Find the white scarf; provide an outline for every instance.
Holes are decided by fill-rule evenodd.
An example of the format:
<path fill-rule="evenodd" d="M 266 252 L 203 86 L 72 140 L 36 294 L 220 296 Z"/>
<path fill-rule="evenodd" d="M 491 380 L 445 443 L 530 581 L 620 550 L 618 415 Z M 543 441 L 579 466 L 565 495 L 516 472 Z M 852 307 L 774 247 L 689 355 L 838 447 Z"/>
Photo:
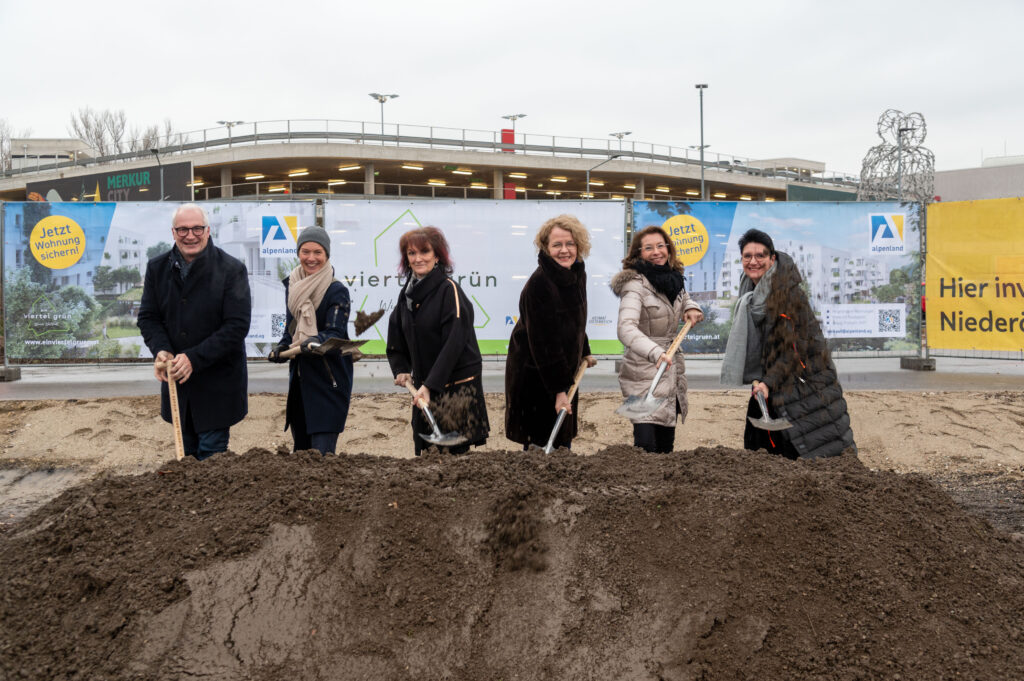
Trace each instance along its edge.
<path fill-rule="evenodd" d="M 296 347 L 308 338 L 317 336 L 316 311 L 328 289 L 334 280 L 334 268 L 328 264 L 312 275 L 306 275 L 301 264 L 294 268 L 289 276 L 289 288 L 287 306 L 296 322 L 296 327 L 293 333 L 293 341 L 290 347 Z"/>

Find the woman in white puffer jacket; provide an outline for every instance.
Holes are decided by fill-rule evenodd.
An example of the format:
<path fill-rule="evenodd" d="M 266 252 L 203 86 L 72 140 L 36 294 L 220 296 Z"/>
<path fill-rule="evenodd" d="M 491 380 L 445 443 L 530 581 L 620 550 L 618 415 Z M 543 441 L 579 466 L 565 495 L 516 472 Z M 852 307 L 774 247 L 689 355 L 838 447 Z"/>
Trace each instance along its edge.
<path fill-rule="evenodd" d="M 621 272 L 614 276 L 611 283 L 612 290 L 620 299 L 617 328 L 617 336 L 626 348 L 619 378 L 620 387 L 624 396 L 646 394 L 660 364 L 665 362 L 669 364 L 654 393 L 655 397 L 669 398 L 653 414 L 633 420 L 634 445 L 649 452 L 672 452 L 677 416 L 684 423 L 688 409 L 684 358 L 678 352 L 673 359 L 665 354 L 684 320 L 696 324 L 703 320 L 703 314 L 698 303 L 692 300 L 684 288 L 682 263 L 678 259 L 672 242 L 660 227 L 650 226 L 634 235 Z"/>

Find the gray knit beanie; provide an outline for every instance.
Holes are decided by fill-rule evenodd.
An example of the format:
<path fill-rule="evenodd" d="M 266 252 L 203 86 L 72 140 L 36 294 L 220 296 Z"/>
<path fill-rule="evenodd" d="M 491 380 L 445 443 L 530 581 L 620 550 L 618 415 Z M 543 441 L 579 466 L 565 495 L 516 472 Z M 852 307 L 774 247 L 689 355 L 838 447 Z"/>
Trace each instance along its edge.
<path fill-rule="evenodd" d="M 297 242 L 297 250 L 301 247 L 303 243 L 310 242 L 315 242 L 323 247 L 328 258 L 330 257 L 330 238 L 326 231 L 322 228 L 313 226 L 303 229 L 299 235 Z"/>

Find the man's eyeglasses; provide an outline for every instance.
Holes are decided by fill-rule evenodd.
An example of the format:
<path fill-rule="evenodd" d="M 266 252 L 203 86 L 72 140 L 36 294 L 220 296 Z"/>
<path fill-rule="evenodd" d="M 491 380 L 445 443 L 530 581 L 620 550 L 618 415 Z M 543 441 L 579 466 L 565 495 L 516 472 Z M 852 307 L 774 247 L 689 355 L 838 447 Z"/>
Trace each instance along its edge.
<path fill-rule="evenodd" d="M 195 236 L 201 235 L 206 228 L 205 224 L 197 226 L 186 226 L 174 227 L 174 232 L 180 237 L 186 237 L 190 232 Z"/>
<path fill-rule="evenodd" d="M 742 262 L 761 261 L 766 260 L 770 258 L 770 252 L 764 252 L 762 253 L 751 253 L 742 255 Z"/>

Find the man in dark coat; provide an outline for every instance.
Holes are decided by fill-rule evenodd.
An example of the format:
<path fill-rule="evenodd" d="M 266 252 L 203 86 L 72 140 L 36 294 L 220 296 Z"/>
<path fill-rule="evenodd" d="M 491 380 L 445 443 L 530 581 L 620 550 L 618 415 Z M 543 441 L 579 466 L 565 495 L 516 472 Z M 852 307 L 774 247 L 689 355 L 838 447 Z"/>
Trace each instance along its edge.
<path fill-rule="evenodd" d="M 154 356 L 155 376 L 161 383 L 161 415 L 165 421 L 172 422 L 165 362 L 171 362 L 170 375 L 176 380 L 185 453 L 203 461 L 215 452 L 227 451 L 230 428 L 247 414 L 247 378 L 245 340 L 250 325 L 251 301 L 247 272 L 243 263 L 214 246 L 210 238 L 209 221 L 204 210 L 196 204 L 185 204 L 178 208 L 172 219 L 172 234 L 175 244 L 170 251 L 150 260 L 147 267 L 138 322 L 144 341 Z"/>

